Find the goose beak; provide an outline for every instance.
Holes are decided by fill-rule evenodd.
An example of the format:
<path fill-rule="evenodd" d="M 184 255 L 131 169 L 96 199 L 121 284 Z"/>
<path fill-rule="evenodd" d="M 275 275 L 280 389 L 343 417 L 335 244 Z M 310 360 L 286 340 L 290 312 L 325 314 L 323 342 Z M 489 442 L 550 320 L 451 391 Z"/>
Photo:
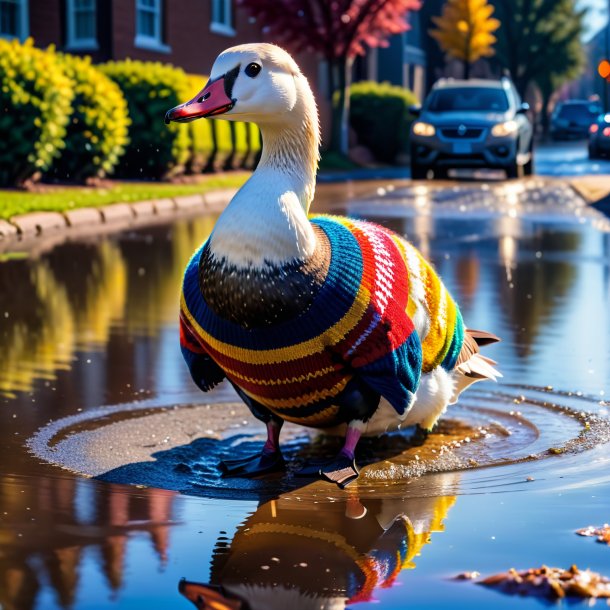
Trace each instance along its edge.
<path fill-rule="evenodd" d="M 230 96 L 230 91 L 227 91 L 227 84 L 226 74 L 212 81 L 209 81 L 206 85 L 194 98 L 187 102 L 170 109 L 165 116 L 165 123 L 176 122 L 188 122 L 203 117 L 205 118 L 222 114 L 233 108 L 235 101 Z"/>
<path fill-rule="evenodd" d="M 221 586 L 213 585 L 205 585 L 198 583 L 190 582 L 183 579 L 179 582 L 179 592 L 196 606 L 197 610 L 249 610 L 249 606 L 241 600 L 225 592 Z"/>

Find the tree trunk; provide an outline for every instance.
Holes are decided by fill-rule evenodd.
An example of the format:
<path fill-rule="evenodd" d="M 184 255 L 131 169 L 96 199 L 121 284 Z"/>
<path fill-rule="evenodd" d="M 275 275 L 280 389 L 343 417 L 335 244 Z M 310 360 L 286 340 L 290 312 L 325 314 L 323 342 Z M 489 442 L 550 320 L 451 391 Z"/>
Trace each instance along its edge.
<path fill-rule="evenodd" d="M 545 138 L 548 136 L 549 132 L 550 124 L 549 107 L 553 91 L 549 92 L 543 92 L 542 108 L 541 111 L 542 114 L 541 119 L 542 131 Z"/>
<path fill-rule="evenodd" d="M 465 59 L 464 64 L 464 78 L 465 80 L 469 80 L 470 76 L 470 70 L 471 66 L 469 61 Z"/>
<path fill-rule="evenodd" d="M 332 95 L 332 123 L 331 140 L 329 149 L 347 156 L 349 146 L 349 131 L 350 91 L 352 73 L 353 59 L 344 57 L 333 61 L 331 69 L 332 75 L 331 87 Z"/>

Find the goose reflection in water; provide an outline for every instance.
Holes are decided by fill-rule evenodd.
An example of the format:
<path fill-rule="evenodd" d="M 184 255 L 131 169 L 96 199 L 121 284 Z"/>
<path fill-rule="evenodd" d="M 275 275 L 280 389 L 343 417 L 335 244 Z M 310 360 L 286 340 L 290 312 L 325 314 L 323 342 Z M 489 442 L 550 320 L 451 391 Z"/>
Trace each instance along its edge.
<path fill-rule="evenodd" d="M 200 610 L 340 610 L 353 603 L 373 600 L 375 589 L 391 587 L 402 570 L 415 568 L 415 559 L 431 539 L 431 533 L 443 531 L 443 522 L 455 500 L 455 496 L 392 498 L 360 498 L 356 491 L 331 501 L 305 497 L 308 490 L 298 490 L 261 505 L 238 529 L 229 547 L 225 548 L 223 542 L 218 543 L 211 570 L 211 583 L 203 584 L 181 580 L 179 591 Z M 442 475 L 445 490 L 454 486 L 459 474 Z"/>

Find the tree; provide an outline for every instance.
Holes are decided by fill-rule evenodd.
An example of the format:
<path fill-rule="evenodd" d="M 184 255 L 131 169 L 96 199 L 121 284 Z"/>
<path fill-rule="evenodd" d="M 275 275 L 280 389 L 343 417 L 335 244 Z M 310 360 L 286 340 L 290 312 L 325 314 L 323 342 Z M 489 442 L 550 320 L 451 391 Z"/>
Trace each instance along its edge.
<path fill-rule="evenodd" d="M 581 42 L 585 10 L 577 10 L 575 0 L 492 0 L 501 23 L 496 48 L 498 61 L 503 69 L 508 71 L 520 94 L 524 97 L 530 84 L 538 85 L 543 95 L 547 95 L 546 104 L 556 87 L 575 75 L 582 65 L 584 57 Z"/>
<path fill-rule="evenodd" d="M 326 59 L 333 111 L 330 149 L 344 154 L 348 151 L 349 91 L 353 62 L 358 55 L 364 55 L 366 47 L 379 47 L 387 45 L 387 37 L 408 30 L 407 16 L 409 11 L 419 9 L 420 0 L 241 0 L 240 4 L 250 12 L 264 27 L 264 32 L 294 52 L 308 51 L 317 53 Z"/>
<path fill-rule="evenodd" d="M 557 35 L 557 41 L 562 40 L 562 44 L 557 44 L 552 65 L 546 70 L 534 77 L 542 98 L 542 128 L 545 135 L 549 132 L 549 106 L 554 93 L 563 85 L 578 76 L 585 63 L 585 55 L 581 40 L 581 36 L 583 29 L 583 15 L 581 11 L 574 19 L 565 21 Z"/>
<path fill-rule="evenodd" d="M 485 0 L 447 0 L 440 17 L 432 17 L 437 29 L 430 30 L 430 35 L 438 42 L 441 48 L 448 56 L 462 61 L 464 65 L 464 78 L 469 79 L 471 65 L 482 57 L 488 57 L 494 54 L 493 44 L 497 41 L 493 34 L 500 26 L 500 22 L 491 16 L 494 12 L 494 7 Z"/>

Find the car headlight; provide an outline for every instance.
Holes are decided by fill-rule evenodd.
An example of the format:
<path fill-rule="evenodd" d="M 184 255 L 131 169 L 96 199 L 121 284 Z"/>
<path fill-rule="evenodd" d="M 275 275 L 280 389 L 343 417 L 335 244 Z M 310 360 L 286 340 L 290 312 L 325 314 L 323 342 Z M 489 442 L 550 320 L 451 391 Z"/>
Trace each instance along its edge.
<path fill-rule="evenodd" d="M 506 137 L 511 135 L 517 132 L 518 128 L 517 122 L 513 120 L 510 120 L 505 122 L 496 124 L 493 128 L 491 132 L 494 137 Z"/>
<path fill-rule="evenodd" d="M 435 135 L 435 128 L 433 125 L 423 122 L 419 121 L 414 123 L 413 128 L 413 133 L 419 136 L 430 137 Z"/>

